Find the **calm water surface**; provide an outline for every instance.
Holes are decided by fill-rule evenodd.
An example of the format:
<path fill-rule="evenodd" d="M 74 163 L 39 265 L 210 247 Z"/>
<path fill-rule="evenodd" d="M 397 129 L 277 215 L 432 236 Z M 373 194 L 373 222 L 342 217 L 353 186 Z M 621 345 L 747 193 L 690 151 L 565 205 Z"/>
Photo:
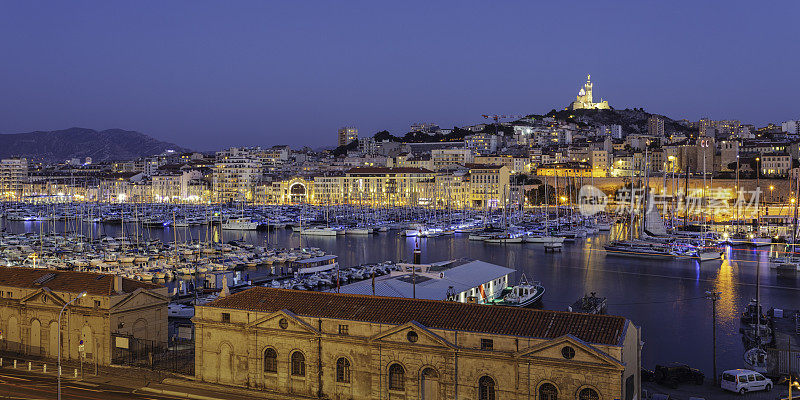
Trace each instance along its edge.
<path fill-rule="evenodd" d="M 718 371 L 742 367 L 743 348 L 739 332 L 739 316 L 750 299 L 756 297 L 756 277 L 760 267 L 762 305 L 766 308 L 800 309 L 798 275 L 779 276 L 767 267 L 768 248 L 727 250 L 724 260 L 701 263 L 691 260 L 657 261 L 606 255 L 601 246 L 609 239 L 607 234 L 566 243 L 562 253 L 545 253 L 541 244 L 489 244 L 467 240 L 466 234 L 446 237 L 420 239 L 423 263 L 463 257 L 482 260 L 515 269 L 530 279 L 542 281 L 547 290 L 543 303 L 545 309 L 562 310 L 586 293 L 593 292 L 608 298 L 609 313 L 624 316 L 643 328 L 644 351 L 643 362 L 645 367 L 652 368 L 654 364 L 675 361 L 685 362 L 711 373 L 712 358 L 711 303 L 703 298 L 705 291 L 722 291 L 721 299 L 718 303 Z M 410 260 L 416 239 L 401 237 L 395 232 L 366 236 L 301 237 L 287 228 L 275 231 L 240 232 L 224 231 L 224 241 L 245 240 L 254 244 L 284 247 L 313 246 L 337 255 L 343 267 L 372 262 Z M 40 224 L 27 222 L 7 222 L 6 229 L 15 232 L 40 232 Z M 204 240 L 207 228 L 177 229 L 178 239 Z M 172 241 L 176 232 L 168 228 L 146 230 L 142 235 Z M 119 226 L 94 225 L 94 233 L 119 235 Z M 46 224 L 42 227 L 47 231 L 52 228 Z"/>

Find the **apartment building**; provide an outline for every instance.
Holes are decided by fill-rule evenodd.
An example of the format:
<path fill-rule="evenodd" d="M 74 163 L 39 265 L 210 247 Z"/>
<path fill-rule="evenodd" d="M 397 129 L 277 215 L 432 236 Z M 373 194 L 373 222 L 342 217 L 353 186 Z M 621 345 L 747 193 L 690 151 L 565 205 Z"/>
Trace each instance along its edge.
<path fill-rule="evenodd" d="M 28 163 L 26 158 L 19 158 L 15 157 L 0 160 L 0 198 L 7 199 L 12 199 L 20 197 L 22 193 L 23 185 L 28 181 Z"/>
<path fill-rule="evenodd" d="M 254 189 L 261 179 L 263 172 L 263 151 L 260 147 L 244 148 L 238 148 L 234 147 L 217 153 L 213 173 L 213 189 L 216 202 L 247 201 L 252 201 L 254 197 Z"/>
<path fill-rule="evenodd" d="M 504 206 L 508 201 L 510 197 L 510 170 L 507 166 L 499 165 L 490 165 L 468 164 L 470 184 L 470 194 L 472 207 L 481 208 L 492 208 Z"/>
<path fill-rule="evenodd" d="M 436 170 L 449 169 L 464 165 L 473 162 L 474 158 L 472 150 L 467 148 L 451 148 L 449 149 L 433 149 L 431 152 L 432 170 Z"/>

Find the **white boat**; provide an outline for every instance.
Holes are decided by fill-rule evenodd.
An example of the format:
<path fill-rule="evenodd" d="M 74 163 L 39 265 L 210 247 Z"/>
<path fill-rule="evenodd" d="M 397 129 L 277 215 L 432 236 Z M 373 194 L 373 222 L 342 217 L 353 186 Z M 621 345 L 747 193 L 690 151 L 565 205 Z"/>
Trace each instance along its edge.
<path fill-rule="evenodd" d="M 346 234 L 349 235 L 368 235 L 372 233 L 372 229 L 368 228 L 358 227 L 354 227 L 356 228 L 350 228 L 346 230 Z"/>
<path fill-rule="evenodd" d="M 563 244 L 565 237 L 560 237 L 544 235 L 527 235 L 523 238 L 525 243 L 548 244 Z"/>
<path fill-rule="evenodd" d="M 701 262 L 706 261 L 714 260 L 722 258 L 723 252 L 718 250 L 699 250 L 696 252 L 696 256 Z"/>
<path fill-rule="evenodd" d="M 522 236 L 515 237 L 504 235 L 498 237 L 488 238 L 483 241 L 486 243 L 497 243 L 501 244 L 520 243 L 524 241 Z"/>
<path fill-rule="evenodd" d="M 336 236 L 338 232 L 334 229 L 329 227 L 313 227 L 311 228 L 304 228 L 300 230 L 301 235 L 316 236 Z"/>
<path fill-rule="evenodd" d="M 544 286 L 539 282 L 528 282 L 523 273 L 519 284 L 510 288 L 510 291 L 501 298 L 493 301 L 490 304 L 518 307 L 526 307 L 534 304 L 541 300 L 545 292 Z"/>
<path fill-rule="evenodd" d="M 247 218 L 231 218 L 222 224 L 222 229 L 227 230 L 256 230 L 258 227 L 258 223 L 254 222 Z"/>

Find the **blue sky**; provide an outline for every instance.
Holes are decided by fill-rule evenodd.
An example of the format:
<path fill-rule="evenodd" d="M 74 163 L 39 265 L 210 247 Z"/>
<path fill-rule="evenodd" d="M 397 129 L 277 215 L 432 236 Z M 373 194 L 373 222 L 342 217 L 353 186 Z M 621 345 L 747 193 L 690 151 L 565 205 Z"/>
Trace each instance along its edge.
<path fill-rule="evenodd" d="M 208 150 L 237 145 L 333 146 L 337 127 L 355 124 L 363 135 L 386 129 L 401 135 L 412 122 L 430 121 L 446 127 L 480 122 L 482 113 L 543 113 L 569 104 L 588 73 L 592 73 L 596 97 L 602 97 L 618 108 L 639 107 L 675 118 L 738 119 L 759 125 L 800 118 L 800 44 L 800 2 L 618 1 L 614 2 L 446 1 L 237 1 L 208 1 L 3 1 L 0 6 L 0 134 L 74 127 L 134 129 L 193 149 Z"/>

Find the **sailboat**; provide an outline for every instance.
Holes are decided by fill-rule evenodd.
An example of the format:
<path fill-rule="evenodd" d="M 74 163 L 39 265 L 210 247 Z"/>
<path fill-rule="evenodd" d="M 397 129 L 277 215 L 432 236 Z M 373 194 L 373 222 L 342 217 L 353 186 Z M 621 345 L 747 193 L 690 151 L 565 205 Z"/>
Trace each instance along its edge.
<path fill-rule="evenodd" d="M 561 236 L 555 236 L 551 235 L 549 224 L 549 199 L 547 191 L 547 177 L 545 177 L 544 188 L 545 210 L 544 214 L 545 218 L 544 225 L 544 235 L 535 235 L 529 234 L 524 236 L 523 241 L 526 243 L 536 243 L 543 244 L 547 247 L 553 249 L 562 247 L 565 237 Z"/>

